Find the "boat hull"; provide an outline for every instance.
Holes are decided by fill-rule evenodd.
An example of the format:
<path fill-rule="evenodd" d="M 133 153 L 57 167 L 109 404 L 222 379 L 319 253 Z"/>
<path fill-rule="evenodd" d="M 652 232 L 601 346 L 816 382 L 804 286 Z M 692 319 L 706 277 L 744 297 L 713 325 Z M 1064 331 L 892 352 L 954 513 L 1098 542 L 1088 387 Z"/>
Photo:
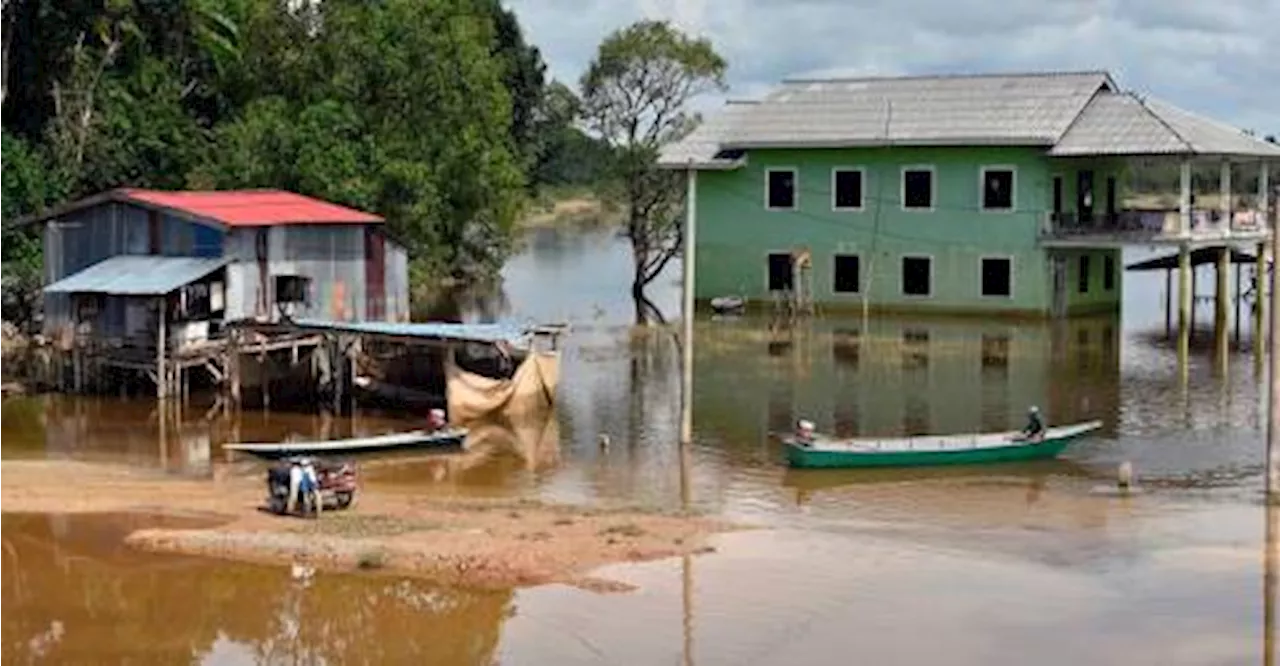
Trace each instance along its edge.
<path fill-rule="evenodd" d="M 1055 458 L 1073 441 L 1097 428 L 1100 424 L 1092 423 L 1070 428 L 1060 436 L 1048 437 L 1035 443 L 1011 442 L 1007 445 L 975 448 L 940 450 L 925 449 L 882 451 L 854 451 L 802 444 L 792 438 L 785 440 L 788 465 L 797 468 L 835 468 L 892 467 L 983 464 Z"/>
<path fill-rule="evenodd" d="M 422 431 L 340 440 L 308 442 L 288 442 L 264 444 L 226 444 L 224 449 L 245 453 L 268 459 L 275 459 L 300 455 L 346 455 L 383 452 L 402 449 L 447 448 L 460 447 L 468 434 L 466 429 L 453 429 L 445 432 L 428 432 Z"/>

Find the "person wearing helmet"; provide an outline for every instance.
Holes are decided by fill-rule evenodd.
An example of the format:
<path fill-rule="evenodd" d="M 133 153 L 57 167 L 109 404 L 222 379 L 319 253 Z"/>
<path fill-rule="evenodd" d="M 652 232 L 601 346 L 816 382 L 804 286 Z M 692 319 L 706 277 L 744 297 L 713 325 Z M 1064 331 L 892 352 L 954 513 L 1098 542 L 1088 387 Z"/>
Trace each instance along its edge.
<path fill-rule="evenodd" d="M 1028 421 L 1026 425 L 1019 434 L 1021 440 L 1038 441 L 1043 438 L 1045 429 L 1038 407 L 1032 405 L 1028 411 Z"/>

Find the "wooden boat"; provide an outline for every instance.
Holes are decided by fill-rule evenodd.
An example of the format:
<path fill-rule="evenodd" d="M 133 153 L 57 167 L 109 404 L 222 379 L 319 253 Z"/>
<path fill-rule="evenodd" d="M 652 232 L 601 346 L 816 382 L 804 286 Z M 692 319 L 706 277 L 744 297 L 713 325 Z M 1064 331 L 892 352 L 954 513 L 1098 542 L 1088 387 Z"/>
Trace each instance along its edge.
<path fill-rule="evenodd" d="M 727 296 L 719 296 L 711 299 L 710 304 L 713 311 L 718 314 L 737 314 L 743 312 L 746 306 L 746 299 L 740 296 L 732 295 Z"/>
<path fill-rule="evenodd" d="M 309 454 L 347 454 L 377 452 L 396 449 L 429 447 L 438 448 L 461 446 L 467 435 L 467 428 L 448 428 L 440 431 L 418 430 L 391 434 L 334 440 L 267 443 L 235 443 L 222 445 L 224 449 L 252 454 L 268 458 L 273 458 Z"/>
<path fill-rule="evenodd" d="M 1072 441 L 1102 427 L 1102 422 L 1096 420 L 1069 425 L 1047 428 L 1042 439 L 1035 441 L 1020 440 L 1018 431 L 940 436 L 922 436 L 899 438 L 857 438 L 839 439 L 816 434 L 805 440 L 795 434 L 784 439 L 788 463 L 796 468 L 834 468 L 966 464 L 976 464 L 1049 458 L 1055 457 Z"/>

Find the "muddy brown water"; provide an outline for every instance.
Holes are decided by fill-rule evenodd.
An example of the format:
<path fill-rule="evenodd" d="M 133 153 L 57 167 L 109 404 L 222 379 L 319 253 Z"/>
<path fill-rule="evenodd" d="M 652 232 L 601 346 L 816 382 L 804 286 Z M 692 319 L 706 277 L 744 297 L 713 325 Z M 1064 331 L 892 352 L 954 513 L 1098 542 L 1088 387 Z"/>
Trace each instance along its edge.
<path fill-rule="evenodd" d="M 1246 329 L 1226 368 L 1215 367 L 1200 332 L 1185 387 L 1164 339 L 1160 276 L 1126 275 L 1124 313 L 1055 325 L 927 318 L 889 318 L 825 317 L 785 338 L 771 338 L 761 318 L 698 320 L 694 439 L 685 467 L 677 449 L 679 355 L 667 333 L 635 334 L 627 325 L 627 248 L 608 232 L 567 234 L 540 229 L 507 268 L 503 293 L 462 297 L 458 314 L 467 319 L 572 321 L 556 413 L 516 423 L 483 425 L 464 454 L 406 454 L 363 462 L 367 481 L 427 493 L 523 496 L 586 503 L 608 500 L 675 507 L 686 494 L 700 509 L 773 529 L 722 536 L 711 556 L 609 568 L 606 574 L 639 586 L 635 593 L 603 595 L 557 586 L 481 595 L 382 575 L 322 574 L 296 579 L 290 569 L 138 553 L 120 544 L 129 530 L 158 524 L 156 515 L 62 516 L 3 514 L 4 658 L 14 663 L 837 664 L 854 658 L 867 663 L 1255 664 L 1264 662 L 1264 511 L 1259 500 L 1265 393 Z M 149 401 L 45 396 L 5 400 L 2 455 L 121 461 L 201 478 L 218 470 L 255 474 L 254 463 L 228 462 L 222 442 L 383 432 L 419 425 L 417 415 L 366 412 L 346 420 L 277 411 L 206 420 L 199 400 L 162 426 Z M 826 430 L 855 434 L 967 431 L 1018 426 L 1027 405 L 1039 404 L 1054 422 L 1099 418 L 1105 428 L 1053 461 L 982 468 L 854 471 L 789 471 L 771 434 L 805 416 Z M 1144 493 L 1127 499 L 1102 492 L 1122 460 L 1134 462 Z M 653 285 L 653 301 L 677 320 L 677 269 Z"/>

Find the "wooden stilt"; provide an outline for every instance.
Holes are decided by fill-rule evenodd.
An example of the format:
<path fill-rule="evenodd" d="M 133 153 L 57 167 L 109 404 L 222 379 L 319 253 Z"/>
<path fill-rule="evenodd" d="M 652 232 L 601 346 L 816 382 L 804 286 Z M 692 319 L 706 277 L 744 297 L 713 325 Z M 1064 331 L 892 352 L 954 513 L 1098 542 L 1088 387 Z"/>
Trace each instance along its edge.
<path fill-rule="evenodd" d="M 167 358 L 167 342 L 166 338 L 167 320 L 167 303 L 165 297 L 161 296 L 158 300 L 157 363 L 156 381 L 157 385 L 157 398 L 162 400 L 168 397 L 169 383 L 166 364 Z"/>
<path fill-rule="evenodd" d="M 1238 350 L 1240 345 L 1243 323 L 1241 319 L 1241 306 L 1243 298 L 1242 267 L 1239 263 L 1234 263 L 1235 281 L 1234 308 L 1234 344 Z"/>
<path fill-rule="evenodd" d="M 1165 302 L 1165 331 L 1167 339 L 1172 337 L 1173 288 L 1173 269 L 1166 269 Z"/>
<path fill-rule="evenodd" d="M 1265 349 L 1264 338 L 1265 334 L 1264 325 L 1265 308 L 1270 301 L 1268 297 L 1267 260 L 1268 247 L 1266 242 L 1259 242 L 1256 249 L 1254 280 L 1253 341 L 1256 360 L 1260 365 Z"/>

